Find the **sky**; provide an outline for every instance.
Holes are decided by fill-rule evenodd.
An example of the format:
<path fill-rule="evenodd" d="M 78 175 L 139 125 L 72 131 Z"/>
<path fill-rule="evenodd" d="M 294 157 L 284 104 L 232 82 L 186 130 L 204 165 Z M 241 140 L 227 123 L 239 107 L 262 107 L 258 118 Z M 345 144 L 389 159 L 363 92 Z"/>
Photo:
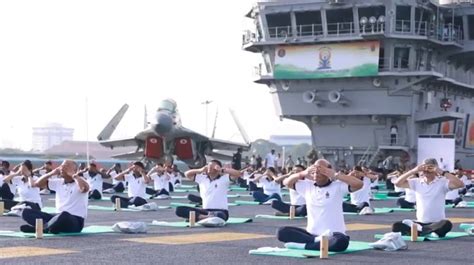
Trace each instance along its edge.
<path fill-rule="evenodd" d="M 105 125 L 125 102 L 131 106 L 112 138 L 120 138 L 134 135 L 143 128 L 144 108 L 146 104 L 150 120 L 160 100 L 167 98 L 176 99 L 184 126 L 204 134 L 206 130 L 206 109 L 202 102 L 206 100 L 214 101 L 208 106 L 208 133 L 212 131 L 216 109 L 220 111 L 217 120 L 216 137 L 227 140 L 242 141 L 227 109 L 234 109 L 252 140 L 283 134 L 310 135 L 306 125 L 289 120 L 279 121 L 267 86 L 253 83 L 253 68 L 263 61 L 261 55 L 241 50 L 242 31 L 253 28 L 253 21 L 244 17 L 255 2 L 246 0 L 208 1 L 157 1 L 87 0 L 25 1 L 0 1 L 0 112 L 2 117 L 0 128 L 0 147 L 13 147 L 27 150 L 31 148 L 32 127 L 53 123 L 60 123 L 75 130 L 74 140 L 94 140 Z"/>

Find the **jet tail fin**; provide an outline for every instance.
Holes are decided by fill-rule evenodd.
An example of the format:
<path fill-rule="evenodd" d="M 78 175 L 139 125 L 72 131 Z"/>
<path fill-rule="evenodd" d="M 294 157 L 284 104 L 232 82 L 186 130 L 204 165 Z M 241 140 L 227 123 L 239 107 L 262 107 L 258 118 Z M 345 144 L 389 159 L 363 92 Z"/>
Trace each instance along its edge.
<path fill-rule="evenodd" d="M 123 118 L 129 107 L 129 105 L 128 104 L 124 104 L 104 128 L 101 132 L 97 137 L 98 140 L 101 141 L 110 139 L 111 136 Z"/>
<path fill-rule="evenodd" d="M 231 114 L 233 119 L 237 126 L 240 133 L 244 140 L 247 145 L 250 145 L 251 143 L 250 139 L 244 128 L 237 117 L 237 116 L 233 110 L 231 109 L 229 109 L 230 113 Z"/>

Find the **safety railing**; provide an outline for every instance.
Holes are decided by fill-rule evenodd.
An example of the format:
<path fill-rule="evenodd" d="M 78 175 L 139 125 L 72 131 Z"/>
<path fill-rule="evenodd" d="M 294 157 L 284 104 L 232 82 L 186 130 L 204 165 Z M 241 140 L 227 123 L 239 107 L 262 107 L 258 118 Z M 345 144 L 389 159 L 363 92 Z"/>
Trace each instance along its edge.
<path fill-rule="evenodd" d="M 306 25 L 297 25 L 297 35 L 300 37 L 312 37 L 319 36 L 323 35 L 323 28 L 322 24 L 308 24 Z"/>

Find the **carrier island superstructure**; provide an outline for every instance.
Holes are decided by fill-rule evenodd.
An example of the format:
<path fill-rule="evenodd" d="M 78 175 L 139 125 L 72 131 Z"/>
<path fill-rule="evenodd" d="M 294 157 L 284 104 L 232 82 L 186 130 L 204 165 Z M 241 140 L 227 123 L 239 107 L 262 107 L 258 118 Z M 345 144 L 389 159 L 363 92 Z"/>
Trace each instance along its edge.
<path fill-rule="evenodd" d="M 243 36 L 243 50 L 263 55 L 263 63 L 255 67 L 256 82 L 269 86 L 277 114 L 281 117 L 305 123 L 311 131 L 313 144 L 321 155 L 335 163 L 374 165 L 386 156 L 392 156 L 397 163 L 406 164 L 416 162 L 418 137 L 455 137 L 457 158 L 465 168 L 474 168 L 474 7 L 470 1 L 387 0 L 336 0 L 316 1 L 293 0 L 289 1 L 262 1 L 255 4 L 246 16 L 254 22 L 255 28 L 245 30 Z"/>

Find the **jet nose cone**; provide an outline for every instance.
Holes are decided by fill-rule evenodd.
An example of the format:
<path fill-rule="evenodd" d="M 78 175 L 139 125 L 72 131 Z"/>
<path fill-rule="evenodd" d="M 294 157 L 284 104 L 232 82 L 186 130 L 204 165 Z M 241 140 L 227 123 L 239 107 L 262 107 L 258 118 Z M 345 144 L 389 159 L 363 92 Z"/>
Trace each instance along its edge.
<path fill-rule="evenodd" d="M 165 134 L 171 131 L 173 124 L 173 120 L 170 115 L 169 115 L 165 113 L 157 113 L 156 116 L 156 124 L 154 124 L 154 129 L 156 133 L 161 134 Z"/>

